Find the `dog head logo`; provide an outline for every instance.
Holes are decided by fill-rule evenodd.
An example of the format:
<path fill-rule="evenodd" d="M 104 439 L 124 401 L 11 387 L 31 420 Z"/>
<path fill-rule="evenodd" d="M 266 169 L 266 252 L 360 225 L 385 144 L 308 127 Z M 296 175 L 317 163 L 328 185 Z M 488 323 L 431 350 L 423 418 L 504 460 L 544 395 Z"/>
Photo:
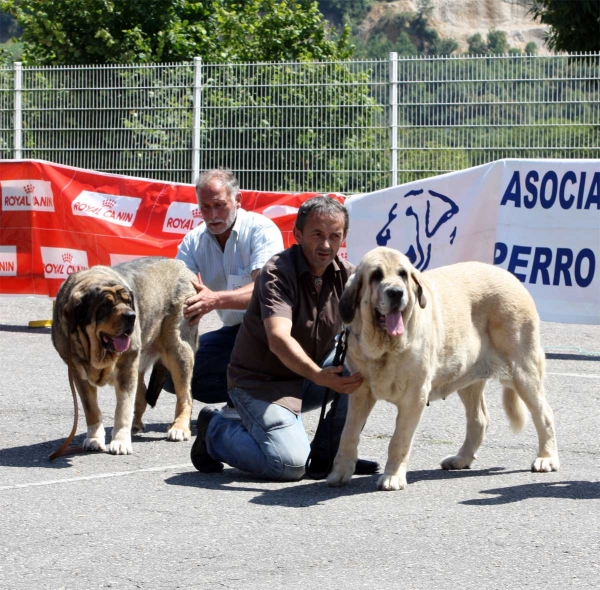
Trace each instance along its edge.
<path fill-rule="evenodd" d="M 448 223 L 459 211 L 459 207 L 452 199 L 433 190 L 424 191 L 424 189 L 407 191 L 400 203 L 394 203 L 388 213 L 388 220 L 376 236 L 377 246 L 387 246 L 389 241 L 393 239 L 393 248 L 402 251 L 416 268 L 422 271 L 429 267 L 431 260 L 432 242 L 438 242 L 442 239 L 452 246 L 456 237 L 457 227 Z M 393 237 L 391 226 L 398 217 L 402 218 L 394 230 Z"/>

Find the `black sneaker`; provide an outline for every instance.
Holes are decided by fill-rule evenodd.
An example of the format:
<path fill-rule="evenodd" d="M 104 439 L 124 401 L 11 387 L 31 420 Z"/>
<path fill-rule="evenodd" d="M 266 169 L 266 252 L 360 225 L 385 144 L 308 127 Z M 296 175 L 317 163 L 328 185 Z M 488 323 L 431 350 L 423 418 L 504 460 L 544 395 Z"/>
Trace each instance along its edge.
<path fill-rule="evenodd" d="M 362 459 L 359 458 L 356 463 L 355 468 L 354 474 L 359 475 L 371 475 L 379 472 L 380 468 L 379 462 Z"/>
<path fill-rule="evenodd" d="M 318 480 L 326 478 L 330 471 L 330 467 L 326 458 L 322 457 L 311 457 L 310 468 L 306 474 L 309 478 Z M 376 473 L 379 471 L 380 467 L 379 463 L 375 461 L 365 460 L 359 458 L 356 463 L 354 473 L 356 475 L 371 475 Z"/>
<path fill-rule="evenodd" d="M 207 406 L 201 409 L 197 419 L 197 435 L 191 449 L 191 460 L 195 468 L 202 473 L 214 473 L 222 471 L 224 467 L 222 463 L 212 458 L 208 452 L 206 444 L 206 435 L 210 422 L 215 416 L 219 414 L 218 410 Z"/>

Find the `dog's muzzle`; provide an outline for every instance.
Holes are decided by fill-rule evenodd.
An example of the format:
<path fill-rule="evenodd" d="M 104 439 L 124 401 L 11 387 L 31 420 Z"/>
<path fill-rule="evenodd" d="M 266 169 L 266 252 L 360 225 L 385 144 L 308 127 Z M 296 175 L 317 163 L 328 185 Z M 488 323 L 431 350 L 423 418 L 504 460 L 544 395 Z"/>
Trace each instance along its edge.
<path fill-rule="evenodd" d="M 127 351 L 131 344 L 131 334 L 132 334 L 136 318 L 136 314 L 132 309 L 123 313 L 121 317 L 123 326 L 123 331 L 117 335 L 112 335 L 102 332 L 101 335 L 101 339 L 103 348 L 120 353 Z"/>
<path fill-rule="evenodd" d="M 405 292 L 402 288 L 395 286 L 389 286 L 382 292 L 387 301 L 387 305 L 388 309 L 386 313 L 382 313 L 376 309 L 376 320 L 380 327 L 386 331 L 390 337 L 399 337 L 404 333 L 405 329 L 402 314 Z"/>

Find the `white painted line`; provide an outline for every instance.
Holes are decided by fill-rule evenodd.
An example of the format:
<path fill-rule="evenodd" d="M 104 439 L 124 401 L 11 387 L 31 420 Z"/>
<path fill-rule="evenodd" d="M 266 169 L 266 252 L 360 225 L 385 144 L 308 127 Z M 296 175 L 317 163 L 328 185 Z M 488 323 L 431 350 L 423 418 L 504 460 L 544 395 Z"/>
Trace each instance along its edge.
<path fill-rule="evenodd" d="M 28 483 L 3 486 L 0 486 L 0 491 L 7 490 L 49 485 L 69 483 L 116 477 L 131 475 L 141 473 L 154 472 L 185 468 L 188 469 L 192 466 L 191 462 L 185 464 L 146 468 L 130 471 L 110 473 L 92 475 L 79 477 Z"/>
<path fill-rule="evenodd" d="M 562 373 L 548 372 L 545 374 L 550 375 L 560 376 L 571 377 L 589 378 L 593 379 L 600 379 L 600 375 L 587 374 L 567 373 Z"/>

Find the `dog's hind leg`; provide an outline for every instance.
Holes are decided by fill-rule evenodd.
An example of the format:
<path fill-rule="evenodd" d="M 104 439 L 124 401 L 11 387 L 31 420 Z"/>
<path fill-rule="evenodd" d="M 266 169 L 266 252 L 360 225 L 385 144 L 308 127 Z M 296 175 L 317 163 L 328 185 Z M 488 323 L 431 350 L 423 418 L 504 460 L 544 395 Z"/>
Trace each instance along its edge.
<path fill-rule="evenodd" d="M 146 395 L 147 395 L 146 387 L 144 381 L 144 373 L 138 373 L 138 380 L 136 394 L 132 431 L 133 434 L 139 434 L 144 432 L 145 428 L 143 421 L 143 416 L 147 407 Z"/>
<path fill-rule="evenodd" d="M 485 433 L 490 422 L 490 418 L 488 413 L 484 395 L 485 380 L 471 384 L 471 385 L 462 389 L 457 392 L 465 408 L 466 416 L 466 437 L 457 455 L 449 456 L 443 459 L 441 463 L 442 468 L 448 470 L 454 470 L 470 468 L 471 464 L 476 458 L 476 453 L 484 439 Z"/>
<path fill-rule="evenodd" d="M 83 381 L 75 371 L 74 381 L 81 400 L 83 409 L 85 414 L 87 429 L 87 434 L 82 446 L 84 451 L 102 451 L 106 450 L 105 439 L 105 430 L 102 421 L 102 415 L 98 405 L 97 392 L 97 388 L 84 379 Z"/>
<path fill-rule="evenodd" d="M 350 396 L 348 410 L 338 450 L 334 462 L 332 470 L 327 478 L 327 485 L 334 487 L 340 487 L 349 483 L 354 472 L 358 454 L 358 446 L 361 432 L 374 405 L 375 401 L 368 387 L 364 385 Z"/>
<path fill-rule="evenodd" d="M 513 369 L 513 378 L 514 388 L 529 410 L 537 432 L 539 445 L 538 455 L 531 466 L 533 472 L 544 472 L 557 471 L 560 465 L 558 455 L 553 412 L 546 399 L 543 385 L 544 363 L 543 352 L 541 348 L 535 358 L 522 358 L 517 361 Z"/>
<path fill-rule="evenodd" d="M 167 433 L 167 440 L 172 441 L 180 441 L 189 440 L 191 436 L 191 413 L 192 409 L 191 382 L 194 360 L 194 354 L 191 346 L 187 343 L 183 341 L 178 341 L 166 354 L 166 358 L 161 359 L 170 371 L 173 382 L 176 395 L 176 401 L 175 418 L 173 423 Z"/>

